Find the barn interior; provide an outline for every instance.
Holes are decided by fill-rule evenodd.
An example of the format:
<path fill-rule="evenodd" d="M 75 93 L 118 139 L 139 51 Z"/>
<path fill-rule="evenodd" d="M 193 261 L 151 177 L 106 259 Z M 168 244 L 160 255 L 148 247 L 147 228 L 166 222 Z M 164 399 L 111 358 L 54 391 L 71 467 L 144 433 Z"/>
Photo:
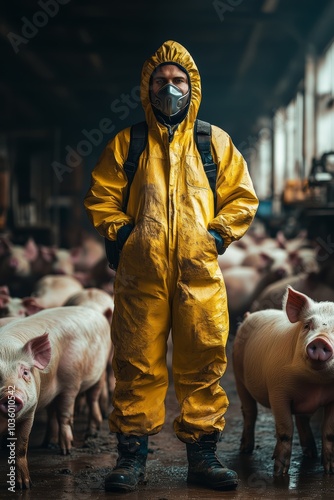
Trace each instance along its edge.
<path fill-rule="evenodd" d="M 261 203 L 258 216 L 264 218 L 273 232 L 291 212 L 297 213 L 297 225 L 319 227 L 319 215 L 327 233 L 327 219 L 331 221 L 334 198 L 332 178 L 332 156 L 322 156 L 333 151 L 333 47 L 334 5 L 330 0 L 280 0 L 172 1 L 168 3 L 148 1 L 141 3 L 130 0 L 116 4 L 102 1 L 15 1 L 0 6 L 1 81 L 0 152 L 1 195 L 0 202 L 0 231 L 21 245 L 31 236 L 39 244 L 69 247 L 79 244 L 83 232 L 92 230 L 83 209 L 83 197 L 89 186 L 90 173 L 108 140 L 121 129 L 144 119 L 138 92 L 142 64 L 165 40 L 175 39 L 185 46 L 194 57 L 202 78 L 203 95 L 199 117 L 226 130 L 246 159 Z"/>
<path fill-rule="evenodd" d="M 9 332 L 11 322 L 21 317 L 23 323 L 43 309 L 73 305 L 87 293 L 103 297 L 113 311 L 115 271 L 108 266 L 103 239 L 92 226 L 82 205 L 90 183 L 91 173 L 108 141 L 119 131 L 145 119 L 138 92 L 143 63 L 165 40 L 175 40 L 187 48 L 200 70 L 203 95 L 198 117 L 225 130 L 246 160 L 260 204 L 249 231 L 217 258 L 227 290 L 230 334 L 226 349 L 230 361 L 236 331 L 246 312 L 280 308 L 288 285 L 316 301 L 334 301 L 334 4 L 332 0 L 190 0 L 112 2 L 107 0 L 14 0 L 0 3 L 0 329 Z M 240 476 L 239 492 L 226 492 L 226 498 L 333 498 L 333 447 L 331 443 L 331 475 L 324 474 L 320 459 L 301 458 L 300 446 L 294 443 L 289 475 L 277 482 L 272 475 L 272 457 L 275 443 L 273 419 L 269 409 L 259 409 L 257 442 L 252 459 L 238 455 L 242 427 L 242 418 L 232 365 L 229 360 L 222 382 L 230 400 L 226 431 L 219 445 L 220 454 Z M 108 380 L 102 431 L 96 440 L 86 440 L 87 411 L 75 416 L 73 454 L 63 456 L 41 446 L 47 418 L 45 412 L 37 413 L 29 445 L 29 467 L 35 488 L 22 496 L 37 499 L 110 498 L 104 491 L 104 478 L 116 460 L 116 436 L 110 434 L 106 417 L 112 406 L 112 396 L 115 386 L 110 355 L 106 369 Z M 172 422 L 179 409 L 173 390 L 172 341 L 168 338 L 167 361 L 170 383 L 166 401 L 166 428 L 150 441 L 149 470 L 152 482 L 126 498 L 148 500 L 221 498 L 221 492 L 186 487 L 186 450 L 173 433 Z M 0 470 L 8 475 L 8 450 L 0 449 Z M 331 329 L 325 355 L 333 361 L 334 343 Z M 0 498 L 12 498 L 4 482 L 0 483 Z M 316 414 L 316 440 L 320 443 L 320 417 Z M 0 421 L 6 408 L 0 393 Z M 333 380 L 332 364 L 327 385 Z M 314 384 L 310 393 L 315 394 L 318 387 Z M 315 325 L 309 320 L 306 330 Z M 333 405 L 333 391 L 328 399 Z"/>

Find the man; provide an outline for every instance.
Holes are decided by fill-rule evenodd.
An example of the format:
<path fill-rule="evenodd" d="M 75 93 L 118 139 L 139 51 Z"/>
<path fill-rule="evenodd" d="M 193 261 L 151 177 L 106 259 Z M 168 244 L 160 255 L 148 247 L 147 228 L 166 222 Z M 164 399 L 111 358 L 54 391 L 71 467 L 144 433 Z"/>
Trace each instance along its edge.
<path fill-rule="evenodd" d="M 218 489 L 234 489 L 238 483 L 237 474 L 220 463 L 215 453 L 217 442 L 225 423 L 224 417 L 229 401 L 219 382 L 226 368 L 226 345 L 229 327 L 225 287 L 217 260 L 218 253 L 222 254 L 231 242 L 242 237 L 253 220 L 258 203 L 244 160 L 224 131 L 213 125 L 211 144 L 213 159 L 217 165 L 216 206 L 194 137 L 194 126 L 201 98 L 200 77 L 196 66 L 188 51 L 177 42 L 167 40 L 143 66 L 141 84 L 141 98 L 148 126 L 147 145 L 139 160 L 138 168 L 132 183 L 125 212 L 123 208 L 127 193 L 127 178 L 123 168 L 129 148 L 130 128 L 122 130 L 109 142 L 92 174 L 92 185 L 84 201 L 88 214 L 99 233 L 110 240 L 116 240 L 121 251 L 115 286 L 115 307 L 112 325 L 112 339 L 115 347 L 114 364 L 116 386 L 113 398 L 113 410 L 109 419 L 110 431 L 117 433 L 119 457 L 116 466 L 106 479 L 105 489 L 131 491 L 145 478 L 148 436 L 160 432 L 165 418 L 165 398 L 168 385 L 168 372 L 166 364 L 166 343 L 171 329 L 173 342 L 173 375 L 176 395 L 180 405 L 180 414 L 173 423 L 177 437 L 186 444 L 189 465 L 187 481 Z"/>

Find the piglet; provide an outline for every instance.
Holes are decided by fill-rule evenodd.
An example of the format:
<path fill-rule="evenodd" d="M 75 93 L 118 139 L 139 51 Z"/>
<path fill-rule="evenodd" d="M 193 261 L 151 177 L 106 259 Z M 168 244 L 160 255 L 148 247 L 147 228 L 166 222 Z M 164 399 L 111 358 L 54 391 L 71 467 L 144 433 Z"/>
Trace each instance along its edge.
<path fill-rule="evenodd" d="M 59 444 L 63 454 L 69 453 L 73 441 L 72 428 L 75 398 L 80 392 L 87 391 L 90 414 L 89 427 L 96 428 L 103 422 L 98 401 L 105 378 L 105 371 L 111 345 L 110 332 L 111 310 L 106 310 L 104 315 L 100 312 L 87 307 L 76 306 L 72 307 L 61 307 L 43 311 L 24 319 L 17 319 L 1 327 L 0 344 L 0 433 L 7 432 L 9 411 L 15 412 L 16 461 L 16 477 L 19 487 L 29 488 L 31 484 L 27 460 L 28 440 L 36 411 L 49 405 L 56 410 L 59 432 Z"/>
<path fill-rule="evenodd" d="M 288 473 L 290 462 L 293 433 L 293 415 L 294 413 L 300 441 L 305 456 L 316 457 L 316 447 L 309 422 L 311 414 L 321 407 L 325 408 L 322 432 L 322 456 L 325 473 L 334 473 L 334 302 L 316 302 L 289 286 L 283 300 L 283 310 L 265 310 L 248 314 L 238 329 L 233 348 L 233 364 L 238 394 L 241 400 L 244 423 L 241 445 L 241 453 L 252 453 L 254 446 L 254 430 L 257 413 L 257 402 L 266 407 L 271 408 L 275 421 L 277 442 L 273 455 L 274 463 L 274 475 L 278 476 Z"/>

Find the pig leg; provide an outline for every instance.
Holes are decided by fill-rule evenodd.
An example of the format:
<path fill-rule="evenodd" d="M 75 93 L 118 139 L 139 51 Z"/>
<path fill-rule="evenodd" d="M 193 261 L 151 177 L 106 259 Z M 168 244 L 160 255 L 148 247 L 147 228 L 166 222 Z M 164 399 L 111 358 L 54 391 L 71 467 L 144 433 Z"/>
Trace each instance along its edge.
<path fill-rule="evenodd" d="M 303 455 L 314 459 L 317 455 L 317 449 L 316 445 L 310 424 L 310 415 L 296 415 L 295 418 L 296 426 L 298 431 L 300 443 L 303 450 Z"/>
<path fill-rule="evenodd" d="M 241 406 L 243 417 L 244 424 L 240 448 L 240 452 L 246 454 L 251 454 L 254 448 L 254 434 L 255 426 L 257 415 L 257 404 L 254 398 L 250 394 L 246 388 L 241 381 L 236 378 L 236 385 L 239 396 L 242 406 Z"/>
<path fill-rule="evenodd" d="M 27 453 L 29 437 L 33 423 L 34 415 L 33 413 L 29 418 L 17 422 L 15 432 L 17 438 L 15 451 L 16 455 L 16 480 L 19 490 L 24 488 L 29 489 L 32 485 L 29 472 L 27 458 Z"/>
<path fill-rule="evenodd" d="M 78 395 L 75 402 L 75 415 L 84 415 L 86 412 L 87 407 L 86 402 L 86 396 L 85 392 L 79 394 Z"/>
<path fill-rule="evenodd" d="M 325 473 L 330 474 L 334 474 L 334 403 L 331 403 L 324 407 L 324 417 L 322 433 L 322 460 L 325 471 Z"/>
<path fill-rule="evenodd" d="M 109 395 L 107 379 L 106 379 L 103 385 L 101 392 L 99 401 L 101 413 L 103 418 L 107 418 L 108 414 L 109 404 Z"/>
<path fill-rule="evenodd" d="M 45 438 L 44 437 L 43 447 L 46 447 L 50 449 L 54 449 L 58 448 L 59 432 L 59 428 L 56 409 L 55 402 L 53 402 L 48 405 L 47 410 L 47 428 Z"/>
<path fill-rule="evenodd" d="M 106 372 L 104 371 L 99 381 L 86 391 L 87 402 L 89 409 L 89 419 L 87 432 L 85 437 L 96 437 L 97 433 L 97 430 L 99 430 L 102 422 L 102 416 L 100 408 L 99 400 L 103 386 L 106 382 Z"/>
<path fill-rule="evenodd" d="M 74 410 L 75 400 L 77 395 L 79 391 L 79 387 L 76 388 L 68 389 L 64 392 L 59 394 L 56 400 L 57 408 L 57 416 L 59 427 L 59 441 L 61 452 L 64 455 L 69 454 L 72 447 L 73 437 L 72 429 L 73 427 Z"/>
<path fill-rule="evenodd" d="M 109 356 L 107 364 L 107 381 L 109 393 L 109 402 L 111 402 L 112 397 L 115 387 L 115 379 L 114 372 L 112 367 L 112 363 L 114 352 L 114 346 L 112 345 L 111 347 Z"/>
<path fill-rule="evenodd" d="M 293 421 L 291 411 L 288 403 L 285 399 L 283 394 L 279 394 L 273 390 L 274 397 L 270 398 L 270 404 L 275 421 L 276 429 L 276 444 L 272 458 L 275 460 L 274 465 L 274 476 L 279 476 L 287 474 L 289 468 L 292 449 L 293 429 Z"/>

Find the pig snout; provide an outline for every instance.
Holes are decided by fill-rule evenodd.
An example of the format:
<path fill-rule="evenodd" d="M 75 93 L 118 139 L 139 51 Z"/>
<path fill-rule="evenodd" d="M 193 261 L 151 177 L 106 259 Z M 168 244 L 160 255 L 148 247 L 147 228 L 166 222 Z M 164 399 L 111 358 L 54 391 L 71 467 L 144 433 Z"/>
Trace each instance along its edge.
<path fill-rule="evenodd" d="M 329 360 L 333 355 L 333 348 L 325 339 L 318 337 L 308 344 L 306 349 L 308 357 L 313 361 L 324 362 Z"/>
<path fill-rule="evenodd" d="M 19 262 L 17 258 L 13 257 L 11 257 L 8 262 L 9 267 L 15 269 L 17 269 L 19 266 Z"/>
<path fill-rule="evenodd" d="M 275 275 L 276 275 L 278 279 L 282 279 L 286 277 L 289 274 L 288 270 L 282 267 L 279 267 L 275 269 Z"/>
<path fill-rule="evenodd" d="M 14 404 L 13 406 L 13 401 L 12 399 L 9 401 L 8 397 L 3 397 L 0 401 L 0 414 L 7 417 L 10 411 L 15 411 L 15 413 L 19 412 L 23 407 L 23 402 L 19 397 L 15 396 L 14 400 Z"/>

